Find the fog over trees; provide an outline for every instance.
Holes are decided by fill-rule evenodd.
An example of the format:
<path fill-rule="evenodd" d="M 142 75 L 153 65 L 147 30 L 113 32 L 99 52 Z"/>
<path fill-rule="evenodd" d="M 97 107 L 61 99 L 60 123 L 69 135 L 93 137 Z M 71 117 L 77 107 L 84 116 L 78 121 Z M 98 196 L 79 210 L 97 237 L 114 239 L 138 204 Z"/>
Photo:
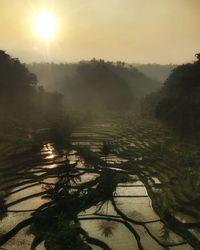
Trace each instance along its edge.
<path fill-rule="evenodd" d="M 103 249 L 124 250 L 124 246 L 129 249 L 134 246 L 139 249 L 176 249 L 180 246 L 185 250 L 191 249 L 200 250 L 200 243 L 198 233 L 200 214 L 199 196 L 200 184 L 199 132 L 200 120 L 200 54 L 197 53 L 195 62 L 177 66 L 140 65 L 141 70 L 123 62 L 112 62 L 95 59 L 72 64 L 36 63 L 25 65 L 1 49 L 0 54 L 0 195 L 0 219 L 4 226 L 0 230 L 0 247 L 11 249 L 17 245 L 19 249 L 36 250 L 38 246 L 48 250 L 92 250 L 94 245 Z"/>
<path fill-rule="evenodd" d="M 156 64 L 132 64 L 133 66 L 146 75 L 152 79 L 154 79 L 160 82 L 160 83 L 164 83 L 164 82 L 168 77 L 174 68 L 175 68 L 179 65 L 171 64 L 166 65 Z"/>
<path fill-rule="evenodd" d="M 193 135 L 197 136 L 200 124 L 199 113 L 200 115 L 200 102 L 199 104 L 200 96 L 200 54 L 196 54 L 196 62 L 181 65 L 175 68 L 165 82 L 163 87 L 147 96 L 144 101 L 143 111 L 148 115 L 152 115 L 165 124 L 166 124 L 185 136 L 189 135 Z"/>
<path fill-rule="evenodd" d="M 0 124 L 0 135 L 1 141 L 7 141 L 16 138 L 18 141 L 18 136 L 21 136 L 21 142 L 27 135 L 28 131 L 38 128 L 49 127 L 59 119 L 61 118 L 63 112 L 62 105 L 62 95 L 55 92 L 48 92 L 41 86 L 39 86 L 37 78 L 35 74 L 29 72 L 25 64 L 22 64 L 17 58 L 13 58 L 4 51 L 0 50 L 0 55 Z"/>
<path fill-rule="evenodd" d="M 0 250 L 172 250 L 200 250 L 200 53 L 199 49 L 200 39 L 200 0 L 61 0 L 0 0 L 0 201 Z"/>
<path fill-rule="evenodd" d="M 63 94 L 66 106 L 76 108 L 84 107 L 84 109 L 89 109 L 92 107 L 95 109 L 117 109 L 134 107 L 140 98 L 141 98 L 155 89 L 156 89 L 162 84 L 158 81 L 150 78 L 135 68 L 122 62 L 116 62 L 116 63 L 93 59 L 90 61 L 84 61 L 74 64 L 33 64 L 27 65 L 30 71 L 35 73 L 42 84 L 47 88 L 59 91 Z"/>

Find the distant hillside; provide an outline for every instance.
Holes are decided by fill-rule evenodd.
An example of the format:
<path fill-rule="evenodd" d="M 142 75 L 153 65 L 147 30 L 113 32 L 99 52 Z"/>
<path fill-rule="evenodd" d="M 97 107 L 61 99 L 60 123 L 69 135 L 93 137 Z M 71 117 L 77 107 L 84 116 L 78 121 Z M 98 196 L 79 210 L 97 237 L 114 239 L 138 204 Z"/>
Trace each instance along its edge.
<path fill-rule="evenodd" d="M 175 65 L 169 64 L 169 65 L 151 64 L 132 64 L 132 65 L 147 76 L 158 81 L 162 83 L 168 78 L 172 70 L 178 66 L 179 65 Z"/>
<path fill-rule="evenodd" d="M 85 61 L 74 64 L 32 64 L 28 65 L 29 70 L 37 75 L 40 84 L 51 90 L 61 92 L 64 96 L 67 105 L 72 107 L 97 108 L 115 109 L 126 108 L 136 103 L 138 99 L 153 91 L 159 87 L 161 83 L 148 77 L 135 68 L 120 62 L 116 63 L 106 62 L 102 60 L 93 60 L 91 61 Z"/>
<path fill-rule="evenodd" d="M 50 91 L 60 91 L 61 85 L 61 84 L 64 80 L 66 76 L 73 75 L 74 75 L 76 70 L 77 64 L 67 63 L 63 64 L 63 63 L 58 64 L 52 63 L 30 63 L 32 64 L 27 64 L 27 67 L 32 73 L 36 74 L 37 77 L 40 85 L 44 87 Z"/>

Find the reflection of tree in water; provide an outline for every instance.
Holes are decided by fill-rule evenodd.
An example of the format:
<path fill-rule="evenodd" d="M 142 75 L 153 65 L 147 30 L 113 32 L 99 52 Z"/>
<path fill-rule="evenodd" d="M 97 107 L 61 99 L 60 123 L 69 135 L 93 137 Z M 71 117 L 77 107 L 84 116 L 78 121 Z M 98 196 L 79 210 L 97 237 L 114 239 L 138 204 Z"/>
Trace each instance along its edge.
<path fill-rule="evenodd" d="M 102 201 L 106 201 L 112 198 L 112 194 L 115 189 L 117 184 L 112 181 L 115 175 L 113 171 L 106 168 L 101 170 L 92 168 L 91 170 L 87 168 L 83 169 L 78 169 L 77 164 L 71 164 L 70 166 L 68 161 L 64 161 L 63 163 L 52 169 L 41 170 L 41 175 L 32 177 L 36 181 L 41 182 L 47 178 L 58 178 L 57 183 L 48 183 L 43 189 L 43 198 L 48 199 L 48 202 L 42 205 L 32 213 L 30 218 L 23 221 L 7 233 L 0 238 L 0 246 L 4 244 L 18 233 L 22 229 L 30 225 L 30 233 L 34 234 L 35 238 L 32 243 L 31 250 L 35 249 L 40 243 L 44 241 L 45 247 L 47 250 L 60 249 L 91 249 L 87 243 L 91 243 L 100 246 L 105 244 L 97 239 L 91 238 L 81 227 L 78 216 L 79 213 L 97 204 Z M 86 173 L 90 173 L 90 171 L 99 173 L 99 176 L 87 182 L 81 182 L 81 176 Z M 14 201 L 16 205 L 19 201 Z"/>
<path fill-rule="evenodd" d="M 102 146 L 102 149 L 101 150 L 105 158 L 106 160 L 106 158 L 111 152 L 112 148 L 110 143 L 106 142 L 104 142 Z"/>
<path fill-rule="evenodd" d="M 130 217 L 133 218 L 142 220 L 143 218 L 141 213 L 135 210 L 132 210 L 130 214 Z"/>
<path fill-rule="evenodd" d="M 160 233 L 160 237 L 164 242 L 168 242 L 170 238 L 170 230 L 164 225 L 161 230 Z"/>
<path fill-rule="evenodd" d="M 113 235 L 113 231 L 116 229 L 117 225 L 117 223 L 116 222 L 108 221 L 102 221 L 99 225 L 99 230 L 102 232 L 100 233 L 106 237 L 109 237 Z"/>
<path fill-rule="evenodd" d="M 95 167 L 90 165 L 85 168 L 81 168 L 76 162 L 70 165 L 68 161 L 64 161 L 53 168 L 45 168 L 36 172 L 41 175 L 36 176 L 32 175 L 32 179 L 28 183 L 34 181 L 44 185 L 46 178 L 58 178 L 57 183 L 48 183 L 40 194 L 45 198 L 49 199 L 46 203 L 42 205 L 31 214 L 31 217 L 21 222 L 0 238 L 0 246 L 2 246 L 10 239 L 16 235 L 19 231 L 30 225 L 30 231 L 35 237 L 32 243 L 31 250 L 34 250 L 43 241 L 47 250 L 64 249 L 68 250 L 75 249 L 91 250 L 90 244 L 95 245 L 103 249 L 111 250 L 106 243 L 98 239 L 92 237 L 82 227 L 81 221 L 101 221 L 99 229 L 106 238 L 113 235 L 118 223 L 123 224 L 129 231 L 135 239 L 140 250 L 144 249 L 141 239 L 142 235 L 134 229 L 134 225 L 140 225 L 145 229 L 149 236 L 153 238 L 160 246 L 165 247 L 169 245 L 167 242 L 161 242 L 153 236 L 147 228 L 146 223 L 154 223 L 150 221 L 145 222 L 137 220 L 137 216 L 133 214 L 130 218 L 120 210 L 117 203 L 114 198 L 115 191 L 118 183 L 122 183 L 130 180 L 130 175 L 135 174 L 133 170 L 129 170 L 120 172 L 109 168 L 109 164 L 96 164 Z M 81 182 L 81 176 L 89 173 L 96 174 L 95 178 L 91 179 L 86 182 Z M 81 212 L 86 211 L 91 207 L 96 207 L 96 211 L 92 215 L 80 216 Z M 116 215 L 108 214 L 108 203 L 114 210 Z M 26 199 L 36 197 L 36 195 L 24 198 Z M 14 204 L 21 202 L 19 198 Z M 12 205 L 7 204 L 6 209 Z M 104 205 L 105 211 L 101 212 Z"/>
<path fill-rule="evenodd" d="M 36 247 L 39 242 L 44 241 L 45 247 L 47 250 L 62 249 L 70 250 L 73 249 L 77 249 L 89 250 L 91 249 L 85 240 L 85 238 L 80 233 L 80 227 L 79 223 L 74 220 L 65 214 L 60 212 L 56 214 L 54 210 L 46 212 L 46 215 L 42 215 L 37 218 L 32 226 L 30 231 L 35 235 L 35 240 L 33 241 L 32 248 Z"/>
<path fill-rule="evenodd" d="M 6 217 L 6 213 L 7 209 L 6 209 L 4 196 L 5 196 L 4 192 L 0 192 L 0 219 L 2 219 L 5 215 Z"/>

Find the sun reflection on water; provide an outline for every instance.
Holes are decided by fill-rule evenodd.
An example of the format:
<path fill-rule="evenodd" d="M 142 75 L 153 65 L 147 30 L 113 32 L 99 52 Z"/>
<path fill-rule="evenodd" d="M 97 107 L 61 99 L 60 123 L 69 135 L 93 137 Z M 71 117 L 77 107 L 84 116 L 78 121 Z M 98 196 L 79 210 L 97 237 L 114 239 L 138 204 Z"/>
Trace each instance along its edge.
<path fill-rule="evenodd" d="M 42 152 L 46 154 L 45 159 L 54 159 L 56 155 L 55 153 L 55 149 L 53 145 L 49 143 L 47 144 L 45 144 L 42 149 L 41 152 Z"/>

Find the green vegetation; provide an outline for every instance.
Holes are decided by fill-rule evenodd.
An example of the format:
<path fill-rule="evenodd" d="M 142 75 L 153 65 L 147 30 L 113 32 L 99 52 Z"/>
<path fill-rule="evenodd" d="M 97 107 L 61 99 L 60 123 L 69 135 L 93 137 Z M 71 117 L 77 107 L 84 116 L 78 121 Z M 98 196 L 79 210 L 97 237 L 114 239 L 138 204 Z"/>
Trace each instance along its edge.
<path fill-rule="evenodd" d="M 41 87 L 36 85 L 38 82 L 35 74 L 29 72 L 25 65 L 21 63 L 17 58 L 13 58 L 1 50 L 0 53 L 0 124 L 0 151 L 3 153 L 6 147 L 12 144 L 16 146 L 15 152 L 17 151 L 22 152 L 30 147 L 34 144 L 37 144 L 41 142 L 43 137 L 46 137 L 47 133 L 47 129 L 54 128 L 55 123 L 59 124 L 60 123 L 64 126 L 66 131 L 69 126 L 62 109 L 62 98 L 61 94 L 53 92 L 47 92 Z M 62 131 L 56 126 L 58 131 Z M 47 136 L 51 136 L 49 132 Z"/>
<path fill-rule="evenodd" d="M 154 112 L 156 118 L 175 130 L 177 134 L 181 135 L 183 137 L 191 137 L 194 139 L 199 137 L 200 115 L 200 107 L 199 103 L 200 97 L 199 93 L 200 85 L 200 54 L 196 54 L 197 61 L 179 66 L 175 68 L 169 77 L 165 82 L 161 90 L 147 97 L 145 101 L 143 110 L 147 111 L 147 113 L 153 114 Z"/>
<path fill-rule="evenodd" d="M 180 146 L 175 144 L 171 138 L 162 130 L 153 129 L 153 122 L 149 123 L 122 118 L 123 125 L 119 120 L 112 126 L 108 126 L 104 119 L 105 126 L 97 125 L 94 121 L 94 127 L 83 127 L 83 131 L 75 132 L 73 136 L 77 146 L 79 140 L 81 145 L 91 145 L 86 148 L 82 146 L 73 147 L 67 150 L 62 144 L 62 150 L 55 149 L 53 144 L 44 146 L 42 157 L 31 167 L 36 175 L 26 171 L 16 176 L 21 183 L 12 184 L 12 188 L 17 187 L 15 194 L 28 190 L 33 181 L 38 182 L 36 194 L 40 200 L 39 205 L 32 212 L 30 220 L 24 220 L 15 227 L 12 235 L 9 231 L 0 237 L 0 245 L 3 246 L 17 231 L 19 227 L 23 228 L 30 224 L 30 231 L 35 237 L 32 243 L 32 249 L 35 249 L 42 241 L 47 249 L 64 249 L 65 244 L 73 249 L 91 249 L 93 244 L 104 249 L 109 249 L 109 238 L 104 240 L 103 236 L 116 238 L 123 226 L 135 239 L 142 250 L 150 243 L 143 240 L 143 235 L 158 245 L 164 248 L 188 243 L 198 249 L 200 243 L 185 226 L 195 227 L 195 224 L 183 223 L 177 221 L 175 215 L 181 209 L 190 214 L 193 213 L 198 218 L 198 198 L 198 188 L 192 186 L 193 175 L 188 168 L 194 166 L 198 171 L 198 150 L 187 145 Z M 150 229 L 159 224 L 162 228 L 165 224 L 182 236 L 177 242 L 173 240 L 173 234 L 158 230 Z M 102 145 L 107 144 L 102 142 L 108 142 L 116 150 L 110 154 L 110 147 L 104 151 Z M 12 206 L 21 202 L 21 197 L 9 205 L 9 197 L 7 194 L 8 204 L 8 210 L 13 210 Z M 25 194 L 26 200 L 32 200 L 35 196 Z M 90 148 L 99 146 L 99 151 L 92 152 Z M 85 129 L 91 135 L 93 129 L 96 136 L 87 136 Z M 152 202 L 149 206 L 149 198 L 145 191 L 145 185 Z M 106 152 L 107 164 L 101 158 Z M 180 230 L 176 228 L 176 223 L 180 223 Z M 44 184 L 42 190 L 38 189 L 41 184 Z M 45 158 L 49 154 L 55 158 Z M 153 213 L 152 205 L 158 214 Z M 123 162 L 123 156 L 129 161 Z M 5 186 L 11 186 L 2 180 Z M 47 199 L 41 204 L 41 198 Z M 160 183 L 154 180 L 156 176 Z M 70 150 L 75 148 L 78 152 Z M 23 186 L 25 181 L 27 187 Z M 34 156 L 38 158 L 38 153 Z M 115 159 L 120 160 L 116 163 Z"/>
<path fill-rule="evenodd" d="M 137 228 L 144 230 L 149 238 L 159 245 L 166 249 L 187 243 L 199 250 L 199 240 L 187 228 L 195 229 L 199 221 L 200 160 L 198 147 L 187 143 L 177 144 L 168 131 L 153 121 L 136 120 L 139 117 L 129 115 L 137 101 L 135 97 L 140 97 L 145 93 L 140 91 L 146 78 L 137 70 L 120 62 L 114 63 L 94 60 L 77 64 L 72 74 L 67 74 L 58 84 L 64 95 L 46 92 L 42 87 L 37 87 L 37 78 L 26 69 L 25 65 L 1 51 L 3 74 L 1 85 L 3 95 L 1 110 L 2 117 L 1 130 L 1 178 L 0 183 L 1 189 L 7 191 L 0 194 L 0 214 L 1 218 L 12 213 L 21 213 L 30 212 L 30 218 L 20 221 L 12 230 L 4 232 L 0 238 L 0 246 L 2 246 L 24 228 L 30 225 L 30 231 L 35 237 L 32 243 L 31 250 L 35 249 L 43 241 L 47 250 L 74 249 L 90 250 L 92 245 L 111 250 L 104 241 L 90 237 L 90 232 L 85 230 L 83 221 L 92 222 L 100 221 L 100 225 L 95 228 L 106 237 L 113 236 L 117 225 L 125 227 L 135 237 L 139 249 L 144 249 L 142 235 Z M 198 62 L 181 66 L 174 70 L 162 89 L 146 97 L 142 105 L 150 104 L 147 112 L 152 114 L 165 124 L 183 133 L 191 134 L 191 130 L 197 135 L 198 116 L 198 100 L 193 97 L 198 94 L 199 65 L 200 56 L 197 55 Z M 93 127 L 89 127 L 89 122 L 83 121 L 83 116 L 72 125 L 69 121 L 69 117 L 64 114 L 62 100 L 68 105 L 80 110 L 103 110 L 118 111 L 117 116 L 104 116 L 99 120 L 93 119 Z M 162 226 L 160 239 L 156 238 L 149 228 L 158 224 Z M 38 206 L 23 211 L 23 202 L 34 199 Z M 167 225 L 182 237 L 177 243 L 171 240 L 171 233 Z M 192 217 L 192 223 L 179 219 L 179 213 Z M 179 111 L 182 115 L 182 126 L 174 121 Z M 79 129 L 73 133 L 71 146 L 68 139 L 73 128 Z M 191 104 L 194 110 L 188 115 L 186 106 Z M 16 77 L 19 73 L 19 82 L 8 75 L 13 73 Z M 12 207 L 19 203 L 22 204 L 18 211 Z M 31 150 L 34 145 L 39 145 L 35 150 Z M 15 100 L 13 104 L 7 101 L 11 99 Z M 79 130 L 83 122 L 83 131 Z M 149 196 L 151 200 L 152 207 L 149 204 Z M 165 106 L 167 100 L 171 104 Z M 61 65 L 64 71 L 66 65 Z M 42 204 L 41 198 L 46 199 Z M 22 107 L 22 102 L 27 104 Z M 142 205 L 138 205 L 139 199 Z"/>
<path fill-rule="evenodd" d="M 43 85 L 48 88 L 62 92 L 64 96 L 64 102 L 67 109 L 76 110 L 80 110 L 83 112 L 94 111 L 96 112 L 108 110 L 112 111 L 116 111 L 134 108 L 140 98 L 157 88 L 160 84 L 159 82 L 148 77 L 135 68 L 122 62 L 106 62 L 103 60 L 98 60 L 94 59 L 90 61 L 83 61 L 77 64 L 62 64 L 58 65 L 54 64 L 34 64 L 28 65 L 29 69 L 37 75 Z"/>

